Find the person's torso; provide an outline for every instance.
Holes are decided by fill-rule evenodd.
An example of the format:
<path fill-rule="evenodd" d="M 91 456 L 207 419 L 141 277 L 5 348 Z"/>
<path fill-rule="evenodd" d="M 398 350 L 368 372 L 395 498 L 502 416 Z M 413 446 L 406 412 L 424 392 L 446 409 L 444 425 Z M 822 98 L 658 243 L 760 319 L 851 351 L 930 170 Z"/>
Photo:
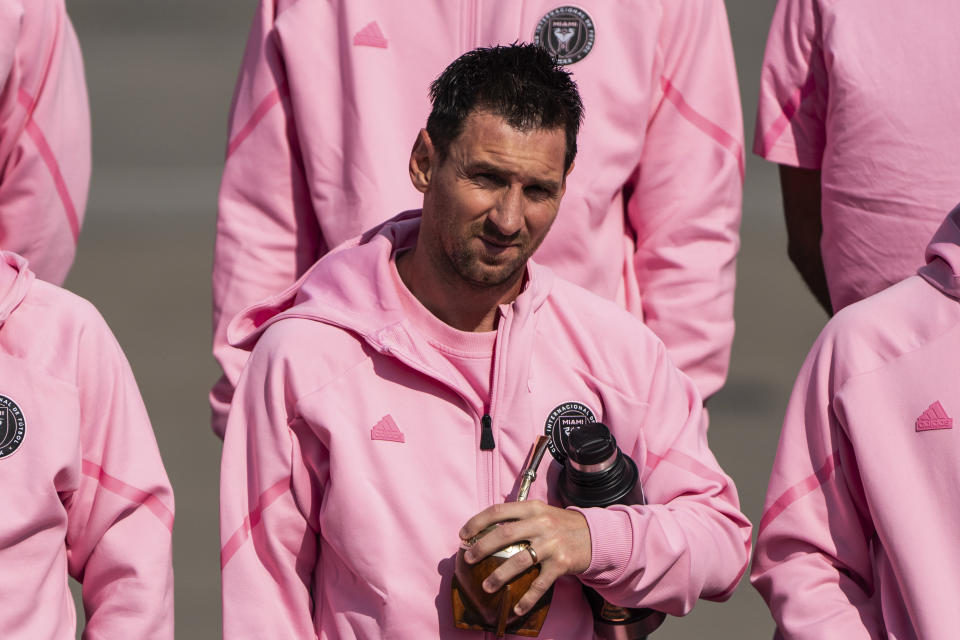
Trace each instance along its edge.
<path fill-rule="evenodd" d="M 567 66 L 579 86 L 587 114 L 579 138 L 579 152 L 557 221 L 537 255 L 537 260 L 554 268 L 559 274 L 609 299 L 624 298 L 624 267 L 632 258 L 634 235 L 625 225 L 623 188 L 632 182 L 643 151 L 647 121 L 660 92 L 658 46 L 661 11 L 660 2 L 606 2 L 566 3 L 553 0 L 475 0 L 459 2 L 428 0 L 398 4 L 362 0 L 348 3 L 297 2 L 276 20 L 311 198 L 328 248 L 382 222 L 387 212 L 418 207 L 422 196 L 411 187 L 406 169 L 413 140 L 429 114 L 428 86 L 450 61 L 471 48 L 544 38 L 573 62 Z"/>
<path fill-rule="evenodd" d="M 857 473 L 871 520 L 876 530 L 872 545 L 875 597 L 881 601 L 885 626 L 891 638 L 953 638 L 960 623 L 960 611 L 952 603 L 960 582 L 960 513 L 960 421 L 960 362 L 960 305 L 917 278 L 912 278 L 882 294 L 882 304 L 914 302 L 919 308 L 896 316 L 924 316 L 922 332 L 884 329 L 889 337 L 880 349 L 899 343 L 902 354 L 845 382 L 833 405 L 852 446 L 858 469 L 845 472 Z"/>
<path fill-rule="evenodd" d="M 75 607 L 68 585 L 66 538 L 69 504 L 84 472 L 79 436 L 80 430 L 79 393 L 73 381 L 74 371 L 70 360 L 76 356 L 69 327 L 59 333 L 50 321 L 49 302 L 29 297 L 0 328 L 0 483 L 4 487 L 2 516 L 0 520 L 0 604 L 5 614 L 2 637 L 29 640 L 67 640 L 75 637 Z"/>
<path fill-rule="evenodd" d="M 960 20 L 960 5 L 950 0 L 939 0 L 919 6 L 864 0 L 839 0 L 820 2 L 823 56 L 827 75 L 826 145 L 822 165 L 823 258 L 835 310 L 876 292 L 912 274 L 923 262 L 923 249 L 948 211 L 960 200 L 960 114 L 960 76 L 953 61 L 960 57 L 960 43 L 953 28 Z"/>

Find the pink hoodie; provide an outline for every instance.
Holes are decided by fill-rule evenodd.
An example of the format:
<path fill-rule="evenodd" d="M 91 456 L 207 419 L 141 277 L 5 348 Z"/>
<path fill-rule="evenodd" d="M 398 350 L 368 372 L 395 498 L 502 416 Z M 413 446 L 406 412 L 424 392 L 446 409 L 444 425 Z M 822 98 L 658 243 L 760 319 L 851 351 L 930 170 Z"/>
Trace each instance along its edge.
<path fill-rule="evenodd" d="M 957 385 L 960 372 L 960 206 L 950 214 L 927 249 L 928 264 L 916 275 L 841 312 L 827 325 L 803 367 L 789 405 L 759 531 L 751 581 L 767 601 L 783 637 L 817 639 L 891 638 L 954 639 L 960 628 L 960 610 L 955 602 L 960 591 L 960 501 L 956 492 L 960 484 L 960 424 L 953 425 L 960 412 Z"/>
<path fill-rule="evenodd" d="M 420 207 L 422 197 L 410 184 L 406 168 L 413 140 L 429 114 L 428 85 L 455 57 L 477 46 L 533 40 L 539 23 L 552 30 L 548 12 L 575 4 L 583 42 L 593 36 L 592 49 L 570 67 L 580 88 L 587 115 L 578 141 L 580 149 L 559 216 L 536 258 L 564 277 L 626 307 L 662 338 L 676 364 L 693 378 L 705 398 L 723 386 L 733 334 L 733 298 L 743 171 L 741 110 L 726 14 L 722 0 L 580 1 L 572 4 L 550 0 L 462 0 L 348 1 L 262 0 L 250 36 L 231 112 L 229 142 L 220 198 L 214 274 L 214 353 L 226 373 L 211 393 L 215 431 L 222 436 L 227 408 L 246 354 L 227 345 L 227 324 L 243 308 L 287 288 L 327 250 L 385 220 L 397 210 Z"/>
<path fill-rule="evenodd" d="M 81 582 L 87 621 L 83 639 L 120 638 L 162 640 L 173 639 L 173 581 L 171 559 L 173 496 L 139 392 L 123 353 L 101 317 L 89 303 L 52 285 L 35 279 L 21 256 L 0 251 L 0 478 L 3 482 L 3 506 L 0 521 L 0 610 L 4 611 L 1 635 L 6 640 L 62 640 L 75 637 L 75 609 L 67 581 L 68 574 Z"/>
<path fill-rule="evenodd" d="M 72 263 L 86 204 L 91 166 L 89 109 L 80 48 L 62 0 L 0 0 L 0 248 L 16 252 L 28 259 L 32 270 L 42 279 L 59 284 L 63 282 Z"/>
<path fill-rule="evenodd" d="M 476 395 L 411 325 L 398 295 L 389 257 L 395 247 L 410 246 L 419 226 L 419 216 L 408 214 L 322 258 L 299 284 L 236 318 L 229 333 L 236 346 L 254 349 L 237 390 L 224 445 L 221 482 L 221 555 L 225 638 L 473 638 L 479 635 L 453 628 L 450 585 L 460 526 L 484 507 L 513 498 L 528 449 L 556 409 L 572 403 L 613 428 L 620 446 L 638 462 L 649 505 L 584 510 L 592 537 L 592 563 L 584 574 L 559 579 L 541 638 L 590 638 L 592 622 L 579 582 L 592 586 L 613 602 L 685 615 L 698 598 L 723 599 L 731 593 L 746 565 L 751 527 L 739 510 L 735 488 L 709 451 L 700 400 L 691 382 L 672 366 L 661 342 L 632 315 L 530 262 L 527 287 L 513 303 L 501 306 L 490 403 L 495 449 L 480 451 L 482 407 L 469 400 Z M 546 459 L 530 497 L 557 505 L 557 463 Z"/>
<path fill-rule="evenodd" d="M 768 160 L 789 166 L 821 170 L 823 231 L 821 249 L 832 304 L 836 311 L 911 275 L 922 261 L 924 247 L 960 194 L 960 83 L 958 79 L 960 4 L 955 0 L 926 0 L 919 4 L 897 0 L 841 1 L 834 0 L 779 0 L 770 30 L 762 72 L 754 151 Z"/>

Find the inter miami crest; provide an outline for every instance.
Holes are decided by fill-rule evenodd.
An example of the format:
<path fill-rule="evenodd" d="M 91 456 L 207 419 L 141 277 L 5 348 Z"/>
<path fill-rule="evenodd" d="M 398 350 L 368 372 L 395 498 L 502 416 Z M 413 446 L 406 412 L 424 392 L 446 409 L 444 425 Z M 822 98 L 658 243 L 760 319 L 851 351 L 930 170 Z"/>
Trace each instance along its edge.
<path fill-rule="evenodd" d="M 546 421 L 544 432 L 549 438 L 548 447 L 554 458 L 562 465 L 567 457 L 567 440 L 571 431 L 576 428 L 581 427 L 587 424 L 596 422 L 595 416 L 591 409 L 584 404 L 577 402 L 567 402 L 558 406 L 551 411 Z"/>
<path fill-rule="evenodd" d="M 534 42 L 556 57 L 558 64 L 568 65 L 582 60 L 593 48 L 595 40 L 595 29 L 593 21 L 584 10 L 571 6 L 562 6 L 550 11 L 541 18 L 534 33 Z"/>
<path fill-rule="evenodd" d="M 25 423 L 23 415 L 18 405 L 8 397 L 0 395 L 0 459 L 8 456 L 15 452 L 23 442 L 25 430 Z"/>

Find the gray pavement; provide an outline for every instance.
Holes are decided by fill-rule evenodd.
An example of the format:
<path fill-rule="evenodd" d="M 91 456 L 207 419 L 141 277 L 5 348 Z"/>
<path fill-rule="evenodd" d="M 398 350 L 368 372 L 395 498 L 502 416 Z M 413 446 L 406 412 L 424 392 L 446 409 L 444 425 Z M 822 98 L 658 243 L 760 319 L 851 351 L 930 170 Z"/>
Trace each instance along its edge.
<path fill-rule="evenodd" d="M 78 253 L 67 287 L 93 301 L 109 322 L 130 359 L 149 410 L 178 502 L 174 541 L 178 638 L 188 640 L 220 637 L 217 508 L 219 443 L 209 430 L 206 392 L 218 373 L 209 351 L 211 266 L 219 175 L 224 150 L 227 112 L 255 0 L 171 0 L 149 3 L 126 0 L 67 0 L 84 50 L 94 125 L 94 169 L 90 202 Z M 787 262 L 776 170 L 748 156 L 736 313 L 738 326 L 729 381 L 711 402 L 710 443 L 721 463 L 737 482 L 745 512 L 757 523 L 787 396 L 803 357 L 826 319 Z M 661 640 L 769 638 L 774 627 L 761 600 L 745 581 L 728 604 L 700 603 L 689 617 L 671 620 L 653 636 Z M 741 81 L 749 146 L 751 142 L 760 60 L 773 1 L 727 0 Z"/>

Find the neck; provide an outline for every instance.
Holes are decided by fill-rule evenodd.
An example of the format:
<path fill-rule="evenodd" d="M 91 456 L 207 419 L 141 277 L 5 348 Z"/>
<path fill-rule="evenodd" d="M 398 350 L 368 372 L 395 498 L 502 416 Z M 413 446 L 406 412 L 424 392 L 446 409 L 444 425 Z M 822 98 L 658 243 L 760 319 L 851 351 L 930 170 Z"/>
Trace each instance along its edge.
<path fill-rule="evenodd" d="M 461 331 L 480 332 L 496 330 L 499 317 L 499 306 L 513 301 L 519 294 L 522 286 L 524 270 L 511 280 L 500 285 L 488 287 L 476 287 L 451 274 L 446 274 L 437 270 L 423 251 L 418 251 L 419 242 L 415 247 L 396 256 L 396 265 L 401 279 L 410 292 L 436 317 L 446 324 Z"/>

